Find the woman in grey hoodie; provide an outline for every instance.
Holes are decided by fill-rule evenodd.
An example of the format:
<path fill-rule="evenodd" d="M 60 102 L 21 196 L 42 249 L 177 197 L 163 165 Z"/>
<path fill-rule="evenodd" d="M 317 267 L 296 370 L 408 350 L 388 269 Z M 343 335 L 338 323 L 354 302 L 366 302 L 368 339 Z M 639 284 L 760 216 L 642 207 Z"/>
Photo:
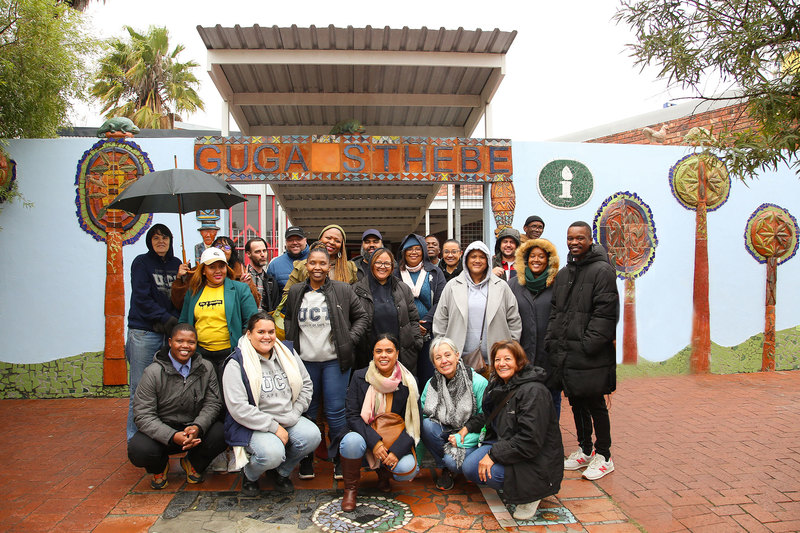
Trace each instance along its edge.
<path fill-rule="evenodd" d="M 444 336 L 453 340 L 462 354 L 470 353 L 480 346 L 485 361 L 488 365 L 489 349 L 495 342 L 520 339 L 522 325 L 516 300 L 505 280 L 496 276 L 492 276 L 490 265 L 491 256 L 488 247 L 480 241 L 476 241 L 468 245 L 463 256 L 463 273 L 446 284 L 441 296 L 434 316 L 433 325 L 434 337 Z"/>

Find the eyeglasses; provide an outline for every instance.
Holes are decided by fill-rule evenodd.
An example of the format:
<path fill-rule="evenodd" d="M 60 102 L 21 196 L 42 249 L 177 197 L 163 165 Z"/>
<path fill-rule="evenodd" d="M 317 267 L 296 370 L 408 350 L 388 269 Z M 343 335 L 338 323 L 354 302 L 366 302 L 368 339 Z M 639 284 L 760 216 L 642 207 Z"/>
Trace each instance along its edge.
<path fill-rule="evenodd" d="M 461 252 L 457 251 L 453 251 L 450 250 L 442 252 L 444 256 L 445 255 L 451 255 L 455 256 L 459 254 Z"/>
<path fill-rule="evenodd" d="M 221 245 L 216 247 L 224 251 L 230 251 L 231 249 L 232 248 L 228 245 Z"/>
<path fill-rule="evenodd" d="M 392 267 L 392 263 L 390 262 L 377 262 L 373 263 L 373 265 L 378 268 L 390 268 Z"/>

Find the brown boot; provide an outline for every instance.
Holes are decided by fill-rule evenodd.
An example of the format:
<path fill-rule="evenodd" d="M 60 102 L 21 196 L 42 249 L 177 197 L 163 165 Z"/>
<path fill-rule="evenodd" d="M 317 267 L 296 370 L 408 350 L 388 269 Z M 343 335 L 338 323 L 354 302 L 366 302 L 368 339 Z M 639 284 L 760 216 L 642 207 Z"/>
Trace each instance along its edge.
<path fill-rule="evenodd" d="M 357 502 L 357 491 L 360 478 L 362 459 L 350 459 L 340 456 L 339 458 L 341 466 L 344 486 L 344 494 L 342 500 L 341 507 L 342 511 L 347 512 L 355 510 Z"/>
<path fill-rule="evenodd" d="M 382 466 L 380 466 L 377 471 L 378 479 L 378 489 L 385 493 L 391 492 L 391 484 L 390 482 L 393 476 L 392 472 L 386 468 Z"/>

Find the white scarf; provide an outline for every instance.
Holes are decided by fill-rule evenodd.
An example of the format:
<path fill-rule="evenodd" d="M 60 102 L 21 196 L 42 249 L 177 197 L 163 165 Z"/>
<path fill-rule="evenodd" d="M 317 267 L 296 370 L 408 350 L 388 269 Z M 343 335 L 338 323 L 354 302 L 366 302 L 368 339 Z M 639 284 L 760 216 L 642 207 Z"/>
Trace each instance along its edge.
<path fill-rule="evenodd" d="M 246 334 L 240 337 L 238 346 L 242 355 L 243 367 L 248 379 L 255 406 L 258 407 L 260 398 L 261 382 L 263 378 L 261 369 L 260 354 L 255 350 Z M 292 393 L 292 403 L 296 400 L 303 388 L 303 380 L 296 360 L 286 346 L 276 339 L 271 355 L 277 357 L 277 361 L 286 374 Z M 242 468 L 248 461 L 244 446 L 234 446 L 235 470 Z"/>
<path fill-rule="evenodd" d="M 406 269 L 401 270 L 401 278 L 404 283 L 411 288 L 414 298 L 418 299 L 421 291 L 424 285 L 425 280 L 428 275 L 428 272 L 420 268 L 416 283 L 413 282 L 411 277 L 409 271 Z M 422 263 L 418 266 L 421 267 Z"/>

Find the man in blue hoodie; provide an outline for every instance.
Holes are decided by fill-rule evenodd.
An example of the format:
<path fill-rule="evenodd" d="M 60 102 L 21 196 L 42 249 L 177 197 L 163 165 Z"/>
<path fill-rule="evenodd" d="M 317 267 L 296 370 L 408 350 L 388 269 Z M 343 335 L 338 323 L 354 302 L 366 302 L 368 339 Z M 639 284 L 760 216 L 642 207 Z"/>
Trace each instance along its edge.
<path fill-rule="evenodd" d="M 135 392 L 145 368 L 153 362 L 154 354 L 165 344 L 165 337 L 178 322 L 179 309 L 175 309 L 170 300 L 170 288 L 177 275 L 181 262 L 173 253 L 173 237 L 169 228 L 162 224 L 154 224 L 146 234 L 147 253 L 137 256 L 131 266 L 131 297 L 128 318 L 128 332 L 126 344 L 126 355 L 130 368 L 129 384 L 130 392 L 130 401 L 127 425 L 127 440 L 131 439 L 137 430 L 133 417 L 132 405 Z"/>

